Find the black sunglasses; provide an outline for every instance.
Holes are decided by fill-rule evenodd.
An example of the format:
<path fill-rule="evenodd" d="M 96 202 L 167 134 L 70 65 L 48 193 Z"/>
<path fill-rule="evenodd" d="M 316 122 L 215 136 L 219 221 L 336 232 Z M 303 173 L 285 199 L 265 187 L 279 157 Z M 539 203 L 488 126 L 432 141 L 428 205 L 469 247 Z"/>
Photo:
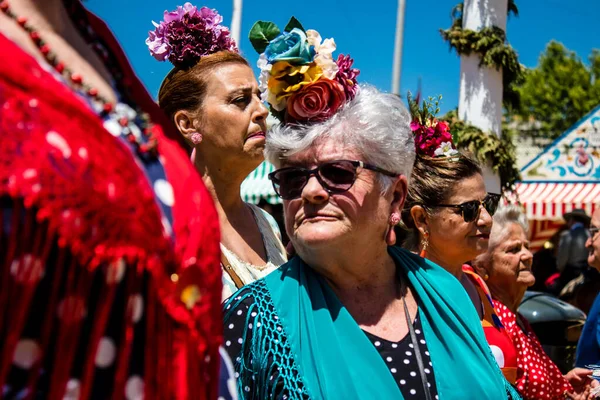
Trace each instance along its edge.
<path fill-rule="evenodd" d="M 360 161 L 342 160 L 336 160 L 334 161 L 326 162 L 311 170 L 299 167 L 288 167 L 279 169 L 269 174 L 268 177 L 272 182 L 274 189 L 278 196 L 285 200 L 292 200 L 300 197 L 304 188 L 309 181 L 310 177 L 314 175 L 320 184 L 328 193 L 333 194 L 342 193 L 349 190 L 353 185 L 356 180 L 359 167 L 381 173 L 391 177 L 396 177 L 400 175 Z"/>
<path fill-rule="evenodd" d="M 483 200 L 474 200 L 458 204 L 439 204 L 434 207 L 445 207 L 454 208 L 459 210 L 465 222 L 471 222 L 477 219 L 480 214 L 480 207 L 483 206 L 490 215 L 493 216 L 497 210 L 501 196 L 500 194 L 488 193 Z"/>

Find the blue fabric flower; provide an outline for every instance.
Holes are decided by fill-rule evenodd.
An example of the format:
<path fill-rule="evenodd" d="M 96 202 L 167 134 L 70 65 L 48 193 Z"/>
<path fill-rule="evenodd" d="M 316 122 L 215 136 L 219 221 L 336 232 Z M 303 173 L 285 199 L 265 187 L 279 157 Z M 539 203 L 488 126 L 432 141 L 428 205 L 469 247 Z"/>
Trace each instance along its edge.
<path fill-rule="evenodd" d="M 314 47 L 309 45 L 307 39 L 305 32 L 295 27 L 291 32 L 284 32 L 274 39 L 270 43 L 265 50 L 265 54 L 268 62 L 272 64 L 278 61 L 286 61 L 293 65 L 303 65 L 311 63 L 315 55 Z"/>

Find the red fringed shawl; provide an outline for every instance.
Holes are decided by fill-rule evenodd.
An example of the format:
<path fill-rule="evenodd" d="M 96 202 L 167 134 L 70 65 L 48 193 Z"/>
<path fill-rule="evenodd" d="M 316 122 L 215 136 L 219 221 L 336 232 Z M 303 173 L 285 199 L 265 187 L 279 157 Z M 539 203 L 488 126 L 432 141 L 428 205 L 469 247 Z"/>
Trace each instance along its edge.
<path fill-rule="evenodd" d="M 10 385 L 10 372 L 19 338 L 32 315 L 39 315 L 38 347 L 31 358 L 27 387 L 34 393 L 41 370 L 50 375 L 46 398 L 62 399 L 76 358 L 82 359 L 80 399 L 89 399 L 95 372 L 96 352 L 108 324 L 115 314 L 116 282 L 122 282 L 127 298 L 135 300 L 133 293 L 144 293 L 145 309 L 143 391 L 146 399 L 215 399 L 218 370 L 218 349 L 221 339 L 219 241 L 218 218 L 212 201 L 175 133 L 161 129 L 170 125 L 135 75 L 112 34 L 98 18 L 89 14 L 92 27 L 107 43 L 118 59 L 135 102 L 153 118 L 155 135 L 159 141 L 159 150 L 175 200 L 173 212 L 175 242 L 164 232 L 160 210 L 146 176 L 126 145 L 105 130 L 100 119 L 70 89 L 59 82 L 11 41 L 0 35 L 0 174 L 0 198 L 11 198 L 11 221 L 5 221 L 0 207 L 0 244 L 7 244 L 0 252 L 0 397 L 4 385 Z M 128 369 L 132 358 L 131 344 L 140 338 L 132 322 L 135 313 L 130 303 L 122 311 L 124 322 L 116 352 L 112 399 L 126 398 Z M 34 310 L 32 306 L 38 283 L 47 273 L 56 278 L 45 298 L 47 308 Z M 97 296 L 90 332 L 82 333 L 82 319 L 87 316 L 91 293 Z M 92 291 L 92 283 L 100 270 L 107 277 L 98 292 Z M 11 227 L 7 234 L 1 227 L 7 223 Z"/>

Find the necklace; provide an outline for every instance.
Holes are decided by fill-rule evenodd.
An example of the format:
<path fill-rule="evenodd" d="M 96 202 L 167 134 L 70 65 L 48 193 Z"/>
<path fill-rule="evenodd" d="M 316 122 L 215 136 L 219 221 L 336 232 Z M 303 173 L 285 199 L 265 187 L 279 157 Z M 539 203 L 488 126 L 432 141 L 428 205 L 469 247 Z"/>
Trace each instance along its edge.
<path fill-rule="evenodd" d="M 401 281 L 401 293 L 403 293 L 402 299 L 405 316 L 410 336 L 419 370 L 420 375 L 423 388 L 423 392 L 426 400 L 432 400 L 431 391 L 430 393 L 429 386 L 427 376 L 425 372 L 425 368 L 422 353 L 417 338 L 415 329 L 413 325 L 413 319 L 411 318 L 409 310 L 406 301 L 406 297 L 408 294 L 408 290 L 405 286 L 405 282 L 403 278 Z"/>
<path fill-rule="evenodd" d="M 88 84 L 80 74 L 74 72 L 63 62 L 59 60 L 57 56 L 43 39 L 36 28 L 29 23 L 26 17 L 16 15 L 10 8 L 8 0 L 0 0 L 0 10 L 7 16 L 15 21 L 29 36 L 45 59 L 64 79 L 67 84 L 74 90 L 88 96 L 97 108 L 93 107 L 102 119 L 113 118 L 117 120 L 127 141 L 133 146 L 136 152 L 140 155 L 149 156 L 147 155 L 157 156 L 157 142 L 152 133 L 152 124 L 148 114 L 138 109 L 136 113 L 138 115 L 140 128 L 142 135 L 137 136 L 133 133 L 137 130 L 128 127 L 135 122 L 121 113 L 117 113 L 117 106 L 112 103 L 98 92 L 98 89 Z M 98 46 L 93 46 L 94 51 L 98 52 Z M 144 136 L 144 140 L 138 136 Z"/>

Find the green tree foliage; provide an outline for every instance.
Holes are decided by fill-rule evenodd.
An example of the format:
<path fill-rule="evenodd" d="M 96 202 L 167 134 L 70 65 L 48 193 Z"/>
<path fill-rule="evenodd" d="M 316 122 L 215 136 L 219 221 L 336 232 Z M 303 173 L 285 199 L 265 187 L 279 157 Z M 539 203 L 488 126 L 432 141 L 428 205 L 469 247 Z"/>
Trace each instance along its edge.
<path fill-rule="evenodd" d="M 525 128 L 521 133 L 534 137 L 543 137 L 556 138 L 600 103 L 600 50 L 594 49 L 589 58 L 590 65 L 586 65 L 575 53 L 567 49 L 560 43 L 551 40 L 542 54 L 537 67 L 525 70 L 521 81 L 513 86 L 519 98 L 517 107 L 507 110 L 508 121 L 516 119 L 525 122 L 536 121 L 540 123 L 534 128 Z"/>

